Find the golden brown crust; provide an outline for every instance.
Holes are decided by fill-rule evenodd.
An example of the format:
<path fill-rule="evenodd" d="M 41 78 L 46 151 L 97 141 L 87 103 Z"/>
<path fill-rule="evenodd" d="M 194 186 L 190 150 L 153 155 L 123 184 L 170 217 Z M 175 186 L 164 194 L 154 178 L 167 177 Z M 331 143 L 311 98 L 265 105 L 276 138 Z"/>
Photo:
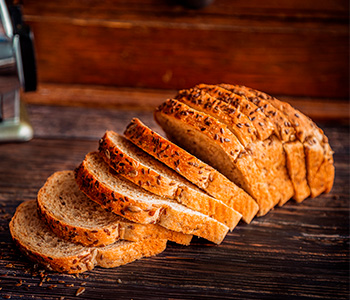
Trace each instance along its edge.
<path fill-rule="evenodd" d="M 229 229 L 226 225 L 204 215 L 193 212 L 193 213 L 173 208 L 174 204 L 170 205 L 156 203 L 148 203 L 140 199 L 133 199 L 122 194 L 116 189 L 112 189 L 102 182 L 92 174 L 87 165 L 87 159 L 89 155 L 99 156 L 99 153 L 90 153 L 76 170 L 76 180 L 82 191 L 92 200 L 98 203 L 109 211 L 113 212 L 137 223 L 146 224 L 154 224 L 158 223 L 162 226 L 173 231 L 196 235 L 204 238 L 215 243 L 220 244 L 226 235 Z M 110 176 L 118 176 L 116 173 Z"/>
<path fill-rule="evenodd" d="M 125 136 L 136 145 L 171 168 L 173 169 L 193 183 L 207 192 L 214 197 L 222 201 L 226 204 L 242 214 L 244 222 L 249 223 L 257 212 L 258 206 L 250 196 L 230 181 L 224 176 L 208 165 L 204 163 L 189 153 L 168 140 L 162 137 L 150 129 L 137 119 L 133 119 L 125 131 Z"/>
<path fill-rule="evenodd" d="M 286 164 L 289 175 L 294 188 L 294 194 L 293 199 L 297 202 L 301 202 L 305 199 L 310 195 L 310 189 L 307 183 L 306 174 L 305 156 L 304 152 L 304 148 L 303 144 L 298 141 L 286 143 L 283 145 L 286 155 Z"/>
<path fill-rule="evenodd" d="M 283 151 L 282 144 L 272 136 L 263 141 L 257 141 L 255 136 L 244 144 L 245 148 L 250 150 L 252 156 L 257 165 L 260 170 L 265 170 L 265 180 L 268 184 L 270 194 L 274 204 L 284 205 L 294 194 L 293 186 L 289 178 L 285 165 L 285 156 Z M 243 136 L 247 136 L 247 129 L 255 128 L 253 123 L 241 123 L 244 118 L 249 121 L 248 117 L 242 113 L 239 113 L 240 118 L 231 118 L 231 110 L 235 111 L 235 107 L 211 97 L 203 90 L 193 89 L 181 91 L 178 96 L 181 102 L 186 103 L 190 102 L 194 108 L 207 113 L 209 107 L 209 114 L 223 123 L 238 137 Z M 268 117 L 272 120 L 280 118 L 282 113 L 277 110 L 269 103 L 254 103 L 259 107 L 261 112 L 265 114 L 264 109 L 272 109 Z M 290 127 L 284 129 L 282 135 L 283 139 L 286 135 L 289 141 L 291 135 L 295 140 L 294 128 L 283 118 L 282 124 L 286 124 Z M 276 128 L 280 129 L 277 125 Z"/>
<path fill-rule="evenodd" d="M 264 140 L 270 136 L 274 131 L 274 126 L 265 116 L 255 104 L 251 103 L 248 99 L 243 96 L 238 95 L 231 92 L 230 91 L 219 86 L 211 85 L 201 84 L 196 86 L 198 88 L 205 91 L 210 95 L 214 97 L 219 100 L 223 101 L 232 105 L 239 108 L 241 112 L 250 118 L 254 125 L 258 133 L 259 140 Z"/>
<path fill-rule="evenodd" d="M 236 136 L 245 148 L 249 144 L 257 139 L 257 131 L 252 121 L 236 107 L 225 102 L 216 99 L 212 97 L 204 90 L 195 88 L 187 90 L 181 90 L 176 97 L 177 100 L 186 104 L 194 109 L 201 111 L 218 119 L 227 125 L 230 129 Z"/>
<path fill-rule="evenodd" d="M 163 197 L 173 199 L 186 206 L 194 210 L 198 211 L 215 219 L 223 223 L 233 230 L 241 218 L 241 214 L 224 204 L 224 203 L 201 192 L 197 191 L 182 183 L 160 174 L 155 170 L 144 165 L 136 159 L 130 156 L 115 143 L 112 137 L 117 134 L 109 131 L 103 137 L 100 141 L 99 148 L 101 154 L 104 159 L 115 171 L 134 183 L 153 193 Z"/>
<path fill-rule="evenodd" d="M 264 179 L 267 183 L 269 192 L 273 201 L 274 206 L 278 204 L 281 206 L 287 202 L 294 194 L 293 186 L 289 178 L 286 167 L 286 160 L 285 155 L 281 141 L 274 135 L 263 141 L 257 141 L 249 145 L 250 151 L 252 152 L 252 156 L 258 168 L 264 172 Z"/>
<path fill-rule="evenodd" d="M 99 204 L 108 211 L 113 212 L 124 217 L 133 222 L 144 224 L 155 224 L 163 207 L 160 205 L 144 203 L 144 202 L 129 198 L 109 188 L 103 183 L 96 178 L 90 172 L 84 160 L 79 167 L 75 171 L 75 178 L 81 190 L 92 200 Z"/>
<path fill-rule="evenodd" d="M 323 192 L 329 193 L 333 185 L 335 172 L 333 162 L 333 152 L 328 142 L 328 138 L 324 134 L 322 130 L 308 117 L 287 103 L 279 100 L 265 93 L 242 86 L 233 86 L 238 90 L 253 97 L 258 97 L 259 101 L 271 103 L 271 105 L 281 112 L 287 117 L 289 122 L 294 128 L 296 137 L 304 144 L 305 148 L 305 153 L 310 153 L 306 148 L 309 148 L 306 143 L 315 138 L 322 147 L 324 152 L 324 158 L 323 163 L 319 166 L 316 164 L 314 158 L 306 156 L 306 164 L 309 166 L 313 165 L 319 169 L 309 170 L 308 173 L 317 174 L 317 177 L 308 182 L 312 191 L 312 197 L 315 197 Z"/>
<path fill-rule="evenodd" d="M 241 86 L 235 85 L 223 84 L 219 85 L 235 94 L 241 95 L 246 97 L 250 101 L 256 105 L 260 110 L 273 124 L 275 129 L 274 131 L 281 141 L 286 142 L 290 141 L 294 141 L 296 137 L 295 135 L 296 133 L 294 128 L 288 117 L 281 111 L 273 106 L 267 99 L 271 99 L 272 97 L 258 91 L 248 88 Z"/>

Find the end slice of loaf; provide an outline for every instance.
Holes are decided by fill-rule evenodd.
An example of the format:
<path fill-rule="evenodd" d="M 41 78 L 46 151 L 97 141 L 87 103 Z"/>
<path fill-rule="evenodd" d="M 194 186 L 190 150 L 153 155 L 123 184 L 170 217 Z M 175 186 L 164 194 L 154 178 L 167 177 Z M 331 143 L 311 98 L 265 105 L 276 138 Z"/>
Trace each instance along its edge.
<path fill-rule="evenodd" d="M 225 224 L 232 230 L 238 223 L 242 216 L 237 212 L 220 201 L 202 192 L 195 186 L 174 171 L 170 169 L 139 148 L 122 136 L 112 131 L 107 131 L 99 143 L 99 150 L 105 160 L 114 170 L 125 178 L 145 189 L 160 196 L 173 199 L 189 208 L 209 216 Z"/>
<path fill-rule="evenodd" d="M 139 119 L 133 119 L 125 131 L 125 136 L 137 146 L 163 163 L 205 191 L 212 196 L 220 200 L 237 211 L 242 214 L 242 218 L 245 222 L 249 223 L 256 214 L 258 210 L 258 205 L 247 193 L 232 182 L 223 175 L 210 166 L 175 144 L 164 138 L 146 126 Z"/>
<path fill-rule="evenodd" d="M 165 250 L 167 240 L 145 239 L 137 242 L 119 241 L 113 244 L 103 247 L 86 247 L 69 242 L 58 237 L 47 227 L 44 221 L 39 218 L 37 211 L 37 204 L 35 200 L 31 200 L 23 203 L 18 207 L 10 223 L 10 230 L 13 240 L 23 253 L 33 261 L 39 263 L 50 270 L 67 273 L 81 273 L 92 269 L 96 266 L 100 266 L 106 268 L 111 268 L 123 265 L 144 257 L 152 256 L 160 253 Z"/>
<path fill-rule="evenodd" d="M 143 224 L 158 224 L 168 229 L 186 234 L 193 234 L 218 244 L 222 242 L 229 229 L 226 225 L 201 213 L 192 210 L 182 205 L 171 199 L 165 199 L 149 192 L 136 185 L 115 172 L 112 174 L 108 165 L 97 151 L 86 155 L 85 159 L 76 170 L 75 175 L 76 180 L 80 188 L 89 198 L 98 203 L 108 210 L 124 217 L 129 220 Z"/>
<path fill-rule="evenodd" d="M 105 211 L 102 207 L 88 198 L 79 188 L 75 180 L 73 171 L 61 171 L 55 173 L 49 177 L 44 185 L 38 192 L 37 198 L 39 213 L 54 233 L 60 237 L 75 243 L 79 243 L 85 246 L 105 246 L 113 243 L 118 240 L 139 241 L 146 238 L 161 239 L 166 239 L 181 244 L 187 245 L 190 243 L 192 236 L 177 232 L 172 231 L 156 224 L 138 224 L 127 220 L 113 213 Z"/>

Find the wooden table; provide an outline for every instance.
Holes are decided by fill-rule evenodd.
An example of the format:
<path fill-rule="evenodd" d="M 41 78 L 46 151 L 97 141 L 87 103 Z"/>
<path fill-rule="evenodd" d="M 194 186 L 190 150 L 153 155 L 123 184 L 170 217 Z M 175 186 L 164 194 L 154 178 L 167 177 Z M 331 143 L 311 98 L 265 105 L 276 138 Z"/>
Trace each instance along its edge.
<path fill-rule="evenodd" d="M 29 262 L 14 248 L 8 228 L 8 223 L 18 205 L 23 201 L 35 198 L 38 190 L 44 183 L 47 177 L 55 171 L 75 168 L 87 152 L 97 149 L 97 142 L 107 128 L 121 133 L 132 117 L 138 117 L 151 127 L 158 130 L 150 112 L 125 110 L 35 105 L 27 106 L 35 131 L 35 139 L 26 143 L 9 143 L 0 145 L 0 298 L 23 299 L 106 299 L 322 299 L 349 299 L 349 136 L 348 126 L 337 123 L 319 123 L 329 137 L 335 152 L 336 180 L 332 192 L 314 199 L 308 199 L 301 204 L 291 201 L 281 208 L 277 208 L 266 216 L 256 219 L 249 225 L 241 223 L 233 232 L 229 234 L 221 245 L 217 246 L 200 239 L 194 239 L 189 247 L 182 246 L 170 243 L 165 251 L 156 257 L 144 259 L 115 269 L 98 268 L 78 276 L 47 272 Z M 80 286 L 86 291 L 78 297 L 74 295 Z"/>

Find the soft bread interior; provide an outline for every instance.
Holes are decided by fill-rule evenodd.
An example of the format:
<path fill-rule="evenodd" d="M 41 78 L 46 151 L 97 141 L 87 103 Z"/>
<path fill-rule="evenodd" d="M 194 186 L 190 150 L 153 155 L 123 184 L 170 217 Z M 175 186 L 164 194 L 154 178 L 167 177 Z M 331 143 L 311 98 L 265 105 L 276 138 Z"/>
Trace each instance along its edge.
<path fill-rule="evenodd" d="M 15 217 L 12 221 L 12 235 L 21 241 L 25 246 L 33 251 L 35 251 L 51 257 L 65 257 L 77 255 L 86 250 L 86 247 L 69 242 L 59 238 L 52 232 L 48 228 L 44 222 L 39 217 L 37 211 L 37 206 L 36 201 L 32 200 L 32 201 L 25 202 L 18 207 Z"/>
<path fill-rule="evenodd" d="M 41 191 L 39 200 L 46 210 L 53 214 L 58 220 L 63 221 L 73 226 L 89 228 L 103 227 L 118 223 L 122 218 L 112 213 L 106 211 L 99 205 L 91 200 L 82 192 L 80 190 L 74 178 L 74 171 L 63 171 L 54 174 Z"/>

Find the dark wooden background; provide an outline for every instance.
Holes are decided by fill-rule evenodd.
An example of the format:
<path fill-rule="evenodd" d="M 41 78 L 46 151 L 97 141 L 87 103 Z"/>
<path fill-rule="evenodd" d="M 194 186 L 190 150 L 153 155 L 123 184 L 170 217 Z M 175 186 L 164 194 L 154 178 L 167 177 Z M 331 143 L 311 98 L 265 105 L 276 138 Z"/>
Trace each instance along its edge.
<path fill-rule="evenodd" d="M 343 99 L 348 97 L 349 67 L 349 47 L 348 43 L 349 29 L 349 0 L 292 0 L 284 1 L 264 0 L 218 0 L 201 10 L 190 10 L 179 4 L 185 1 L 165 0 L 76 0 L 70 1 L 22 0 L 25 19 L 32 27 L 36 40 L 39 81 L 47 83 L 88 84 L 118 87 L 136 87 L 160 89 L 174 89 L 185 88 L 203 82 L 210 83 L 227 82 L 247 85 L 277 95 L 285 95 Z"/>
<path fill-rule="evenodd" d="M 319 123 L 326 132 L 335 151 L 336 178 L 334 187 L 330 194 L 306 200 L 300 205 L 290 200 L 283 208 L 277 208 L 266 216 L 256 219 L 249 225 L 241 224 L 218 246 L 196 238 L 189 247 L 182 246 L 170 243 L 165 251 L 156 257 L 148 258 L 114 269 L 97 268 L 80 276 L 64 275 L 35 269 L 14 247 L 8 229 L 8 223 L 16 208 L 22 201 L 36 198 L 37 192 L 49 175 L 58 170 L 72 169 L 81 161 L 87 152 L 97 149 L 98 141 L 106 129 L 112 129 L 121 133 L 131 118 L 135 116 L 140 118 L 148 125 L 157 130 L 151 112 L 59 106 L 28 105 L 28 108 L 35 131 L 35 137 L 31 142 L 18 144 L 12 143 L 0 145 L 0 288 L 0 299 L 10 295 L 12 299 L 59 299 L 63 296 L 68 299 L 167 299 L 348 299 L 349 289 L 349 135 L 348 126 L 325 122 Z M 78 287 L 85 287 L 85 293 L 78 297 L 74 297 Z"/>
<path fill-rule="evenodd" d="M 174 0 L 103 0 L 81 0 L 65 1 L 23 0 L 23 12 L 35 35 L 39 84 L 37 92 L 23 94 L 35 132 L 35 138 L 27 143 L 0 143 L 0 298 L 9 299 L 149 299 L 349 299 L 349 36 L 349 4 L 347 0 L 294 0 L 284 1 L 264 0 L 216 0 L 212 5 L 200 10 L 187 9 Z M 45 271 L 29 262 L 13 247 L 7 224 L 20 202 L 36 198 L 36 193 L 53 172 L 76 167 L 88 152 L 97 148 L 98 140 L 108 128 L 121 133 L 132 117 L 138 117 L 154 129 L 159 130 L 152 117 L 154 107 L 175 94 L 176 89 L 189 87 L 200 82 L 212 83 L 225 82 L 242 84 L 263 90 L 291 103 L 311 117 L 325 130 L 335 151 L 336 180 L 332 193 L 297 204 L 292 201 L 261 218 L 256 218 L 250 225 L 240 224 L 219 247 L 196 238 L 188 248 L 170 243 L 165 252 L 156 257 L 144 259 L 116 269 L 97 269 L 78 276 L 57 274 Z M 76 298 L 75 293 L 82 286 L 86 291 Z"/>

